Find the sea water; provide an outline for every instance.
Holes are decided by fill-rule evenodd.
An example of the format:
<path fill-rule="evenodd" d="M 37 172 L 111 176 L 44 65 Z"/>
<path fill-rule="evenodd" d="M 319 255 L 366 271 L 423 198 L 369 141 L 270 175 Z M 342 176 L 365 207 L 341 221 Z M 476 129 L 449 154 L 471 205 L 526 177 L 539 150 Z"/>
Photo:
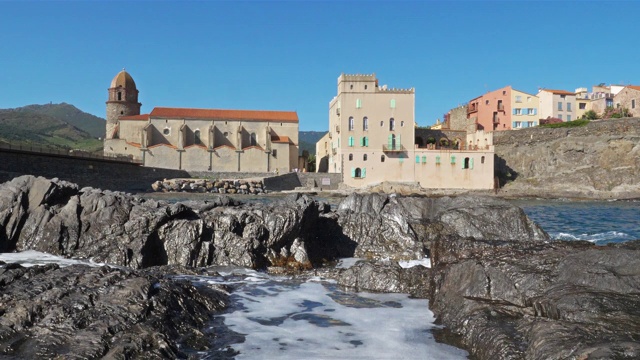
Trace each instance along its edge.
<path fill-rule="evenodd" d="M 545 230 L 553 239 L 566 240 L 587 240 L 599 245 L 614 242 L 621 242 L 640 239 L 640 201 L 578 201 L 556 200 L 512 200 L 511 203 L 522 208 L 528 216 Z"/>

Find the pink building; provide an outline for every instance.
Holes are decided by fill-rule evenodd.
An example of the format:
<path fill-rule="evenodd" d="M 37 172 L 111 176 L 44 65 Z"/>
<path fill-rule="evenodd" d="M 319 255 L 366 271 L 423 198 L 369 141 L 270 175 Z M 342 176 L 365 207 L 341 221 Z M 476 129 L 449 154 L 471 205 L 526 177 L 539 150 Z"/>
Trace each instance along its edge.
<path fill-rule="evenodd" d="M 500 131 L 524 128 L 530 127 L 538 125 L 537 115 L 539 103 L 537 96 L 513 89 L 510 85 L 506 87 L 493 91 L 471 100 L 468 105 L 467 110 L 467 117 L 471 123 L 475 124 L 477 130 L 492 131 Z"/>

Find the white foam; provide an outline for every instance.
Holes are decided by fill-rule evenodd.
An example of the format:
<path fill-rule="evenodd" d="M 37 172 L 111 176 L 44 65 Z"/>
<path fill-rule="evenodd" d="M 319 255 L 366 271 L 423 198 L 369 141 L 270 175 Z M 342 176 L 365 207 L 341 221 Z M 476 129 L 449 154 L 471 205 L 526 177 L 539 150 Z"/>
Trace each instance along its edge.
<path fill-rule="evenodd" d="M 431 268 L 431 263 L 430 258 L 424 258 L 419 260 L 399 261 L 399 265 L 403 268 L 411 268 L 417 266 L 422 266 L 427 268 Z"/>
<path fill-rule="evenodd" d="M 434 327 L 434 316 L 428 309 L 426 300 L 409 299 L 407 295 L 399 294 L 342 293 L 338 289 L 315 282 L 308 282 L 298 285 L 270 283 L 268 287 L 260 287 L 258 291 L 251 291 L 252 287 L 235 290 L 242 309 L 223 315 L 225 324 L 232 330 L 245 336 L 244 342 L 231 346 L 240 353 L 236 358 L 291 359 L 465 359 L 467 352 L 444 344 L 436 343 L 430 332 Z"/>
<path fill-rule="evenodd" d="M 607 231 L 607 232 L 591 234 L 574 234 L 562 232 L 554 233 L 550 233 L 550 235 L 553 239 L 564 240 L 583 240 L 592 242 L 597 243 L 597 242 L 619 240 L 617 241 L 626 240 L 630 240 L 633 238 L 631 236 L 623 232 L 613 231 Z"/>
<path fill-rule="evenodd" d="M 18 263 L 25 267 L 30 267 L 32 266 L 53 263 L 57 264 L 63 267 L 72 265 L 81 264 L 96 267 L 106 265 L 103 263 L 97 263 L 91 260 L 85 260 L 69 259 L 62 257 L 36 251 L 32 250 L 26 250 L 26 251 L 15 253 L 0 253 L 0 261 L 3 261 L 7 263 Z"/>

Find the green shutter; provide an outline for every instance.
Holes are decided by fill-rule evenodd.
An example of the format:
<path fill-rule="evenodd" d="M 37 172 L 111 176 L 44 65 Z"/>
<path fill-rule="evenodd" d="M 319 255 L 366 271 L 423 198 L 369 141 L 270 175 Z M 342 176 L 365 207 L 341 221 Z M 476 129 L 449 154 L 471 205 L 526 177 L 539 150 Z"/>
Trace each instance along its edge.
<path fill-rule="evenodd" d="M 361 99 L 357 99 L 356 102 L 356 108 L 361 108 Z"/>
<path fill-rule="evenodd" d="M 416 155 L 416 159 L 415 157 L 416 161 L 416 163 L 420 163 L 420 156 L 418 155 Z"/>
<path fill-rule="evenodd" d="M 425 164 L 426 162 L 426 156 L 423 155 L 422 158 L 422 163 Z"/>
<path fill-rule="evenodd" d="M 360 140 L 360 146 L 363 147 L 364 145 L 364 137 L 361 137 Z"/>
<path fill-rule="evenodd" d="M 474 160 L 472 157 L 470 160 L 470 169 L 473 169 Z"/>
<path fill-rule="evenodd" d="M 393 143 L 393 136 L 391 133 L 388 137 L 388 147 L 390 150 L 394 150 L 392 149 Z"/>
<path fill-rule="evenodd" d="M 462 162 L 461 160 L 461 168 L 464 169 L 465 169 L 465 161 L 464 158 Z"/>
<path fill-rule="evenodd" d="M 396 101 L 395 99 L 391 99 L 390 102 L 390 107 L 393 109 L 397 108 L 396 107 Z"/>
<path fill-rule="evenodd" d="M 400 150 L 401 148 L 401 135 L 398 135 L 397 138 L 396 145 L 396 149 L 394 150 Z"/>
<path fill-rule="evenodd" d="M 351 170 L 351 177 L 354 178 L 355 178 L 355 168 L 352 167 Z"/>
<path fill-rule="evenodd" d="M 366 176 L 366 168 L 362 168 L 361 171 L 361 178 L 365 178 Z"/>
<path fill-rule="evenodd" d="M 450 160 L 451 164 L 455 164 L 456 162 L 456 158 L 455 156 L 451 156 Z"/>
<path fill-rule="evenodd" d="M 350 136 L 348 139 L 348 146 L 353 147 L 354 141 L 353 136 Z"/>
<path fill-rule="evenodd" d="M 365 136 L 364 139 L 365 145 L 363 146 L 367 147 L 369 146 L 368 137 Z"/>
<path fill-rule="evenodd" d="M 439 155 L 437 156 L 436 157 L 436 164 L 440 164 L 440 159 L 441 159 Z"/>

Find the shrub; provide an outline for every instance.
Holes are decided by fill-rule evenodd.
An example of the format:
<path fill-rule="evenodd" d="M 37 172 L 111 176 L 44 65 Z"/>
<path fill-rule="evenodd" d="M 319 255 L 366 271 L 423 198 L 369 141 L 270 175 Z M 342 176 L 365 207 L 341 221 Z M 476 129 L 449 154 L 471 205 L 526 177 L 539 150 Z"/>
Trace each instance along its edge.
<path fill-rule="evenodd" d="M 581 119 L 582 120 L 577 120 L 573 121 L 558 123 L 553 123 L 541 125 L 538 127 L 545 128 L 561 128 L 574 127 L 578 127 L 587 125 L 590 121 L 591 120 Z"/>

